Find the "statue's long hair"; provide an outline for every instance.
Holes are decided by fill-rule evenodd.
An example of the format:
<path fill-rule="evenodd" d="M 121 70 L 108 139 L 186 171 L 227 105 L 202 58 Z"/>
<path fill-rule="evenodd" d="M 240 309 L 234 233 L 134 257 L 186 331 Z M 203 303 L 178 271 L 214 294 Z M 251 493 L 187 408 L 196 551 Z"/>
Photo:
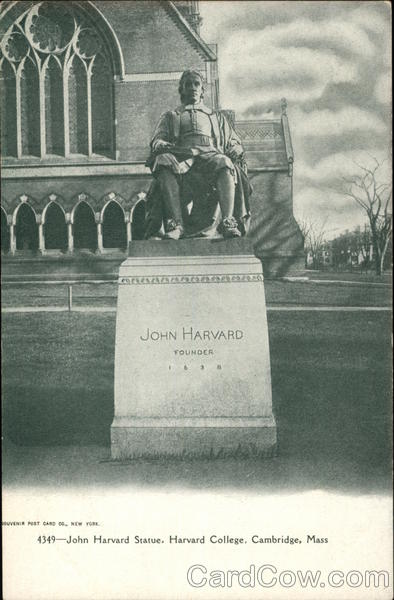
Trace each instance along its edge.
<path fill-rule="evenodd" d="M 199 71 L 191 69 L 190 70 L 186 70 L 183 72 L 181 77 L 179 81 L 178 90 L 182 102 L 184 101 L 183 90 L 184 84 L 187 78 L 191 76 L 196 76 L 201 80 L 202 88 L 201 100 L 203 99 L 205 90 L 204 85 L 204 79 L 202 75 Z"/>

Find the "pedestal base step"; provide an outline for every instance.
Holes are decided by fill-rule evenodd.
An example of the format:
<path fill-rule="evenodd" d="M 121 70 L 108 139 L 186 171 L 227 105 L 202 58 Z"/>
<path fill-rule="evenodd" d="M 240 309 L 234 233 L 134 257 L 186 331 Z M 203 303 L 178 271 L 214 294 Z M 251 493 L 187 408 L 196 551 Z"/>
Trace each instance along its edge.
<path fill-rule="evenodd" d="M 113 460 L 125 460 L 130 458 L 151 457 L 160 458 L 169 456 L 190 457 L 221 458 L 230 456 L 239 457 L 273 457 L 276 452 L 276 425 L 274 417 L 242 418 L 220 418 L 206 418 L 170 419 L 166 418 L 144 419 L 138 419 L 129 418 L 127 425 L 124 418 L 118 423 L 114 422 L 111 428 L 111 456 Z M 151 421 L 155 421 L 154 427 Z"/>

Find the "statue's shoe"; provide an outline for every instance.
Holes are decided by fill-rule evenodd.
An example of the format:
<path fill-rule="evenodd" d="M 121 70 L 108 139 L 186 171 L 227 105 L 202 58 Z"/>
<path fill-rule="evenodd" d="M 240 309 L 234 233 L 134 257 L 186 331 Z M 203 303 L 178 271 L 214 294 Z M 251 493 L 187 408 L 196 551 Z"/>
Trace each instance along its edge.
<path fill-rule="evenodd" d="M 234 217 L 224 218 L 220 228 L 224 239 L 239 237 L 242 235 L 238 227 L 237 221 Z"/>
<path fill-rule="evenodd" d="M 183 238 L 184 231 L 182 226 L 179 225 L 170 231 L 166 232 L 163 239 L 179 240 L 182 236 Z"/>
<path fill-rule="evenodd" d="M 166 220 L 164 224 L 165 232 L 163 240 L 164 239 L 178 240 L 184 236 L 184 229 L 182 223 L 178 220 L 171 218 Z"/>

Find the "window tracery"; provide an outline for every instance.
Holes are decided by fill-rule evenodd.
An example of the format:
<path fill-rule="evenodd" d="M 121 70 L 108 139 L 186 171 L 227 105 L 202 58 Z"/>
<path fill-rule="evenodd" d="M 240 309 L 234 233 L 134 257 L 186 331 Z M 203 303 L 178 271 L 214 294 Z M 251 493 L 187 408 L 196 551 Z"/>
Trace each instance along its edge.
<path fill-rule="evenodd" d="M 112 156 L 113 150 L 112 120 L 113 102 L 112 91 L 113 71 L 106 44 L 86 15 L 72 2 L 53 2 L 43 1 L 35 4 L 15 21 L 3 37 L 0 44 L 0 52 L 2 119 L 2 144 L 4 156 L 29 157 L 45 157 L 49 155 L 57 155 L 68 157 L 74 154 L 89 156 L 98 155 Z"/>

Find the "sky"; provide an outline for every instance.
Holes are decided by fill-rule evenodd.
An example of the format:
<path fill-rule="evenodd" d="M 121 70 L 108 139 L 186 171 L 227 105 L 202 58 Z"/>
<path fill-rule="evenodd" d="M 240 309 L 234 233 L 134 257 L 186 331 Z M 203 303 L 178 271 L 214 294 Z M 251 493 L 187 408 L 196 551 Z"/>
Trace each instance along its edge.
<path fill-rule="evenodd" d="M 286 97 L 288 104 L 288 114 L 295 156 L 294 171 L 294 214 L 297 219 L 304 219 L 323 227 L 329 239 L 344 231 L 365 223 L 366 217 L 361 208 L 344 194 L 344 179 L 360 173 L 360 166 L 372 167 L 374 157 L 381 162 L 386 159 L 379 171 L 380 182 L 390 181 L 391 131 L 391 7 L 385 1 L 294 1 L 200 0 L 200 10 L 203 20 L 201 35 L 206 42 L 218 44 L 221 107 L 235 110 L 237 119 L 263 119 L 280 115 L 280 99 Z"/>

